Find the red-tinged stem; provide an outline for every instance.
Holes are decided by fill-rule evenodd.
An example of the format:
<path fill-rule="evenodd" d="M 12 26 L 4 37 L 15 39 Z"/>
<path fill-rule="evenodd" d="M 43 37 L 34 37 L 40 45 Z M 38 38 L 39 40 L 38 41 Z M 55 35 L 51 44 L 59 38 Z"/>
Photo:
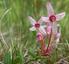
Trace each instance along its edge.
<path fill-rule="evenodd" d="M 49 46 L 51 42 L 52 33 L 52 29 L 51 28 L 51 32 L 48 45 L 46 51 L 48 51 Z"/>
<path fill-rule="evenodd" d="M 51 32 L 48 45 L 47 48 L 47 52 L 48 50 L 48 49 L 51 43 L 53 43 L 54 39 L 54 35 L 52 31 L 52 27 L 51 30 Z"/>
<path fill-rule="evenodd" d="M 42 50 L 44 50 L 46 46 L 45 47 L 44 39 L 42 39 L 41 41 L 40 39 L 41 49 Z"/>

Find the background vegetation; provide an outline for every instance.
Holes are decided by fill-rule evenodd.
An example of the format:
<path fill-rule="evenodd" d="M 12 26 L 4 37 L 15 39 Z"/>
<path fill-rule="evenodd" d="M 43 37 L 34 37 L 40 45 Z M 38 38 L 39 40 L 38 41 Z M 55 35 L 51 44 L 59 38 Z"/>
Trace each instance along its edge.
<path fill-rule="evenodd" d="M 62 31 L 62 34 L 58 48 L 56 49 L 50 57 L 43 57 L 37 54 L 38 44 L 36 40 L 36 34 L 35 32 L 31 32 L 29 31 L 30 25 L 28 18 L 29 15 L 33 17 L 33 18 L 37 20 L 42 16 L 47 16 L 47 12 L 45 7 L 47 0 L 0 0 L 0 64 L 56 64 L 60 62 L 69 62 L 69 0 L 52 0 L 52 3 L 56 13 L 59 13 L 65 11 L 66 13 L 66 15 L 64 19 L 63 20 L 62 19 L 60 23 Z"/>

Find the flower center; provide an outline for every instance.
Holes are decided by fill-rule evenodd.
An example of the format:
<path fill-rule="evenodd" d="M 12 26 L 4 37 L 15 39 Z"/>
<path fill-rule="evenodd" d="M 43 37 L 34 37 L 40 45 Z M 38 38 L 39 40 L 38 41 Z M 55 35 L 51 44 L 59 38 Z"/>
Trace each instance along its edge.
<path fill-rule="evenodd" d="M 36 28 L 39 28 L 40 26 L 41 25 L 37 22 L 35 25 Z"/>
<path fill-rule="evenodd" d="M 52 14 L 49 18 L 50 21 L 52 22 L 56 21 L 56 17 L 53 15 Z"/>

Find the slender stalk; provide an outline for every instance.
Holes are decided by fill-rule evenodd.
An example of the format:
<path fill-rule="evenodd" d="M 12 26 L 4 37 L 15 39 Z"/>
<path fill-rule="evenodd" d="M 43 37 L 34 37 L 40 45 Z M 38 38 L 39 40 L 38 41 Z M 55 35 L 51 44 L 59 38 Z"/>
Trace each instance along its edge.
<path fill-rule="evenodd" d="M 41 51 L 45 49 L 46 46 L 45 45 L 44 39 L 40 40 L 41 47 Z"/>
<path fill-rule="evenodd" d="M 51 32 L 48 45 L 47 47 L 47 51 L 49 47 L 54 41 L 55 36 L 52 29 L 51 28 Z M 53 23 L 54 25 L 54 22 Z M 53 27 L 53 29 L 54 29 L 54 28 Z"/>
<path fill-rule="evenodd" d="M 51 42 L 52 36 L 52 29 L 51 32 L 48 45 L 46 51 L 47 51 Z"/>

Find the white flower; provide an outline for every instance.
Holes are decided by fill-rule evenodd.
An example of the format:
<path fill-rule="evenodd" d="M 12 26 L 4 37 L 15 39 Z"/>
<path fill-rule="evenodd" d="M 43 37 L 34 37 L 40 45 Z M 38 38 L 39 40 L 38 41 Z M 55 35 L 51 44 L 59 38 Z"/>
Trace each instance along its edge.
<path fill-rule="evenodd" d="M 46 35 L 45 27 L 47 26 L 44 25 L 40 25 L 42 24 L 38 21 L 36 21 L 30 16 L 28 17 L 32 26 L 30 29 L 30 31 L 36 31 L 42 33 L 44 35 Z"/>

